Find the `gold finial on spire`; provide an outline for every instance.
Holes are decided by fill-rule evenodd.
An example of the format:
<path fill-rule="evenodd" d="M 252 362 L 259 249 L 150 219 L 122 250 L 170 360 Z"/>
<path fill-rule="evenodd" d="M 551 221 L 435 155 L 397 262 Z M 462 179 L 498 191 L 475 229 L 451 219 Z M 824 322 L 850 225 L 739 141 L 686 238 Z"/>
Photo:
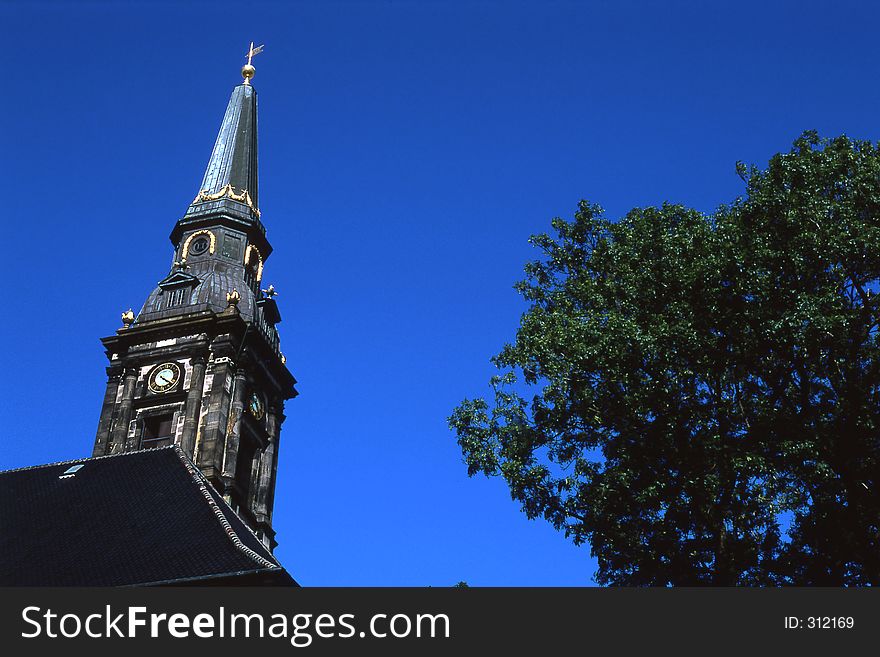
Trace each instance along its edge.
<path fill-rule="evenodd" d="M 250 79 L 255 75 L 255 69 L 252 63 L 252 58 L 263 51 L 264 45 L 261 45 L 255 48 L 253 42 L 251 42 L 250 47 L 246 55 L 247 57 L 247 63 L 242 68 L 241 72 L 244 79 L 244 84 L 249 84 Z"/>

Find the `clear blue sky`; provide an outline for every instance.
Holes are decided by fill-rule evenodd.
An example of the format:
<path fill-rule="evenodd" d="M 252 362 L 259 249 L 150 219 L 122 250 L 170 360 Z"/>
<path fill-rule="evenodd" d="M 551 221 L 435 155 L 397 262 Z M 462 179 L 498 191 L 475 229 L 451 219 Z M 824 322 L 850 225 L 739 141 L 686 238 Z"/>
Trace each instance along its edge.
<path fill-rule="evenodd" d="M 6 284 L 3 289 L 0 470 L 89 455 L 106 379 L 100 338 L 118 329 L 120 311 L 139 306 L 171 264 L 169 232 L 195 195 L 248 41 L 265 43 L 254 83 L 260 94 L 260 204 L 274 249 L 264 276 L 280 290 L 282 346 L 302 394 L 289 404 L 282 437 L 275 523 L 282 563 L 305 585 L 450 585 L 462 579 L 474 585 L 588 585 L 595 567 L 587 549 L 574 547 L 542 521 L 527 521 L 501 480 L 469 479 L 445 417 L 461 399 L 488 393 L 489 359 L 513 335 L 524 306 L 511 287 L 534 252 L 526 240 L 587 197 L 618 217 L 629 208 L 672 201 L 709 211 L 744 191 L 733 167 L 738 160 L 762 165 L 806 129 L 874 140 L 880 127 L 876 9 L 864 2 L 550 2 L 50 3 L 0 2 L 5 92 L 0 103 L 0 183 Z"/>

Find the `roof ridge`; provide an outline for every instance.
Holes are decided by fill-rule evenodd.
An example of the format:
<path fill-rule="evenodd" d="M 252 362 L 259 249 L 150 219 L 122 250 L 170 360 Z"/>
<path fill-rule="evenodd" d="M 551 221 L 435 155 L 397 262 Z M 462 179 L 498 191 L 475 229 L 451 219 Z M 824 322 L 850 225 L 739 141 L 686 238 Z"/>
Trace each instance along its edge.
<path fill-rule="evenodd" d="M 281 569 L 280 564 L 266 559 L 243 543 L 218 504 L 211 495 L 208 486 L 212 486 L 204 475 L 183 452 L 180 448 L 174 445 L 177 454 L 184 466 L 190 474 L 204 496 L 206 501 L 223 528 L 227 536 L 236 548 L 257 563 L 267 568 L 274 569 Z"/>
<path fill-rule="evenodd" d="M 243 575 L 251 575 L 268 571 L 277 571 L 279 568 L 268 568 L 260 570 L 250 570 L 232 571 L 207 575 L 200 575 L 189 577 L 176 579 L 156 580 L 150 582 L 121 585 L 123 587 L 128 587 L 133 588 L 162 586 L 170 584 L 177 586 L 177 585 L 208 580 L 212 580 Z"/>
<path fill-rule="evenodd" d="M 162 447 L 154 448 L 147 450 L 137 450 L 133 452 L 120 452 L 98 456 L 94 456 L 55 462 L 22 467 L 5 470 L 0 470 L 0 475 L 9 473 L 46 468 L 88 461 L 99 460 L 122 456 L 128 456 L 138 452 L 157 451 L 171 449 L 181 450 L 181 449 L 175 444 Z"/>

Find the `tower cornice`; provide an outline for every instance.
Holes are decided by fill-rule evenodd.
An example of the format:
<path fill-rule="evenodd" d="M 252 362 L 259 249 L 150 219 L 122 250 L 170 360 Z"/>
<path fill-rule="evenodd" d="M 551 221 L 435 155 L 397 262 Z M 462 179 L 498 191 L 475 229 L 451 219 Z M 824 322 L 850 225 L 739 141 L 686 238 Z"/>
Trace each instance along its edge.
<path fill-rule="evenodd" d="M 169 318 L 164 320 L 156 320 L 117 331 L 115 335 L 105 337 L 101 341 L 111 362 L 128 365 L 132 359 L 139 360 L 140 356 L 129 356 L 130 348 L 142 345 L 185 336 L 198 336 L 203 334 L 208 337 L 200 343 L 207 349 L 212 336 L 227 336 L 229 356 L 237 361 L 249 360 L 259 365 L 259 369 L 274 381 L 283 399 L 290 399 L 298 395 L 295 388 L 296 380 L 287 367 L 283 359 L 253 326 L 238 314 L 227 314 L 206 311 L 190 316 Z M 191 351 L 196 345 L 190 344 L 182 348 Z"/>

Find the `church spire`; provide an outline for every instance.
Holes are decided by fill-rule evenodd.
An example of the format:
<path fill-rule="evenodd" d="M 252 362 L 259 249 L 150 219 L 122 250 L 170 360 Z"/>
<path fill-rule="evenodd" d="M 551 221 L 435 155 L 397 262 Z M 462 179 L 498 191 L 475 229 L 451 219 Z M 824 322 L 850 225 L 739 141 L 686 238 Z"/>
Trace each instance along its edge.
<path fill-rule="evenodd" d="M 198 194 L 169 236 L 174 248 L 171 270 L 154 288 L 135 318 L 133 310 L 122 314 L 123 328 L 103 340 L 110 362 L 108 383 L 93 452 L 95 456 L 177 444 L 269 548 L 275 544 L 271 521 L 279 436 L 285 401 L 297 395 L 294 379 L 281 352 L 277 325 L 282 319 L 271 287 L 260 289 L 264 265 L 272 252 L 258 209 L 257 162 L 257 97 L 250 81 L 255 71 L 250 61 L 259 50 L 251 47 L 243 73 L 245 80 L 233 89 Z"/>
<path fill-rule="evenodd" d="M 257 95 L 255 89 L 246 81 L 234 88 L 231 96 L 197 196 L 191 205 L 190 212 L 197 211 L 200 204 L 225 198 L 244 204 L 258 216 L 257 117 Z"/>
<path fill-rule="evenodd" d="M 255 47 L 252 41 L 246 56 L 248 61 L 242 68 L 243 82 L 233 89 L 199 192 L 186 215 L 197 213 L 207 208 L 198 206 L 225 198 L 244 205 L 259 219 L 257 164 L 257 94 L 250 82 L 256 72 L 251 60 L 264 49 L 263 45 Z"/>

